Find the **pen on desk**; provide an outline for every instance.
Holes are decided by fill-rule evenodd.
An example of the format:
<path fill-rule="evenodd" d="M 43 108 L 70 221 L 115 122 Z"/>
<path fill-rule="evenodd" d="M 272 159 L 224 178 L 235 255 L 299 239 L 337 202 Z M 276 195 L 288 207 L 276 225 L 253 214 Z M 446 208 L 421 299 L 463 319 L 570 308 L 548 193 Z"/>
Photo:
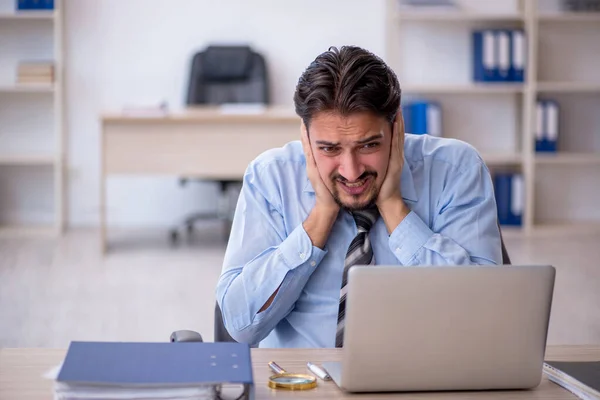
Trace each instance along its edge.
<path fill-rule="evenodd" d="M 275 373 L 278 374 L 282 374 L 287 372 L 276 363 L 274 361 L 270 361 L 268 364 L 269 368 Z"/>
<path fill-rule="evenodd" d="M 331 380 L 331 378 L 329 374 L 322 368 L 310 362 L 307 363 L 307 368 L 318 377 L 323 380 L 326 381 Z"/>

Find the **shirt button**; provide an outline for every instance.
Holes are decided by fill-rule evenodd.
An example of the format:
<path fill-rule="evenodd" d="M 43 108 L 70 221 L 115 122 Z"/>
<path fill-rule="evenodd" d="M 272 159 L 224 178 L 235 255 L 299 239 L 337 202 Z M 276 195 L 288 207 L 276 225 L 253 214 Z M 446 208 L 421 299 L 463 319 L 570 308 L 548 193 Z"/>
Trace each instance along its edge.
<path fill-rule="evenodd" d="M 396 249 L 396 252 L 400 252 L 400 248 L 398 246 Z"/>
<path fill-rule="evenodd" d="M 299 253 L 300 260 L 301 258 L 303 260 L 305 257 L 305 253 Z"/>
<path fill-rule="evenodd" d="M 315 261 L 311 261 L 310 265 L 314 267 L 315 265 L 316 267 L 316 262 Z"/>

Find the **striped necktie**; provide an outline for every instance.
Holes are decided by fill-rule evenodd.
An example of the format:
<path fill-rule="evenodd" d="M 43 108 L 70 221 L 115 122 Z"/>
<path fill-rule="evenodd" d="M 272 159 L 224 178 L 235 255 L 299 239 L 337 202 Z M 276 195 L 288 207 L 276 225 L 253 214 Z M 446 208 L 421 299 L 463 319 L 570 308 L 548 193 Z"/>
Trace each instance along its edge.
<path fill-rule="evenodd" d="M 340 294 L 340 298 L 336 336 L 336 347 L 343 347 L 343 338 L 345 322 L 345 311 L 347 288 L 347 282 L 348 272 L 351 267 L 355 265 L 367 265 L 374 264 L 374 259 L 369 237 L 369 231 L 379 216 L 378 208 L 374 207 L 366 210 L 358 211 L 352 213 L 357 226 L 357 234 L 351 243 L 347 251 Z"/>

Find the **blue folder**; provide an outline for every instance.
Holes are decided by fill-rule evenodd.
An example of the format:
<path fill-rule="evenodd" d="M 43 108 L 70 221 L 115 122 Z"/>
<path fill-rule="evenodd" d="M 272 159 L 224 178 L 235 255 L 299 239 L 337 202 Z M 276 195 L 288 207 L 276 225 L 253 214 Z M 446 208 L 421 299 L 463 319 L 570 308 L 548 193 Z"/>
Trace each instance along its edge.
<path fill-rule="evenodd" d="M 442 113 L 440 104 L 438 102 L 430 101 L 414 101 L 407 104 L 403 105 L 403 114 L 405 126 L 405 131 L 408 133 L 421 135 L 424 134 L 429 134 L 433 136 L 442 137 Z"/>
<path fill-rule="evenodd" d="M 559 122 L 559 106 L 557 102 L 553 100 L 538 100 L 536 104 L 536 113 L 535 148 L 536 152 L 556 152 L 558 148 Z"/>
<path fill-rule="evenodd" d="M 473 30 L 472 37 L 473 57 L 472 61 L 473 73 L 473 80 L 476 82 L 523 82 L 525 75 L 526 53 L 526 45 L 525 32 L 521 29 L 512 30 L 500 29 Z"/>
<path fill-rule="evenodd" d="M 57 381 L 72 384 L 117 385 L 153 386 L 174 385 L 213 385 L 225 383 L 252 385 L 253 381 L 250 349 L 248 345 L 240 343 L 197 343 L 191 342 L 171 343 L 87 342 L 71 342 Z"/>
<path fill-rule="evenodd" d="M 495 196 L 497 205 L 498 221 L 502 225 L 522 226 L 523 206 L 522 194 L 523 189 L 522 184 L 522 176 L 518 174 L 506 173 L 499 173 L 494 176 Z"/>
<path fill-rule="evenodd" d="M 477 30 L 472 33 L 473 67 L 473 80 L 477 82 L 494 82 L 499 80 L 498 59 L 497 43 L 495 30 Z"/>
<path fill-rule="evenodd" d="M 16 10 L 54 10 L 54 0 L 17 0 L 16 5 Z"/>

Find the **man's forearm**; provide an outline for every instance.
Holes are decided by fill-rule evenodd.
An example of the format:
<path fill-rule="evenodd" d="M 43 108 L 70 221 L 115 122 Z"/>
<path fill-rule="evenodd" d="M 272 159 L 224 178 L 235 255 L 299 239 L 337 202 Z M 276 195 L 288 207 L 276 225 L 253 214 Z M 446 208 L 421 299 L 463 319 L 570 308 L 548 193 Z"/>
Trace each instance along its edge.
<path fill-rule="evenodd" d="M 225 324 L 232 337 L 238 341 L 255 343 L 261 340 L 292 310 L 306 283 L 326 253 L 313 245 L 303 225 L 299 225 L 284 241 L 275 246 L 265 243 L 265 252 L 256 247 L 253 252 L 259 252 L 259 256 L 244 255 L 244 258 L 250 257 L 250 262 L 239 258 L 239 252 L 229 252 L 225 258 L 225 265 L 232 265 L 225 267 L 217 285 L 217 296 L 220 302 Z M 255 319 L 260 314 L 261 320 Z"/>
<path fill-rule="evenodd" d="M 312 242 L 313 246 L 323 249 L 327 240 L 334 222 L 337 217 L 337 213 L 329 212 L 318 207 L 315 207 L 304 222 L 303 226 Z M 272 303 L 279 290 L 279 287 L 261 308 L 258 313 L 265 311 Z"/>
<path fill-rule="evenodd" d="M 390 235 L 406 217 L 410 212 L 410 210 L 401 197 L 397 198 L 391 199 L 383 204 L 379 205 L 379 211 L 385 223 L 388 233 Z"/>

